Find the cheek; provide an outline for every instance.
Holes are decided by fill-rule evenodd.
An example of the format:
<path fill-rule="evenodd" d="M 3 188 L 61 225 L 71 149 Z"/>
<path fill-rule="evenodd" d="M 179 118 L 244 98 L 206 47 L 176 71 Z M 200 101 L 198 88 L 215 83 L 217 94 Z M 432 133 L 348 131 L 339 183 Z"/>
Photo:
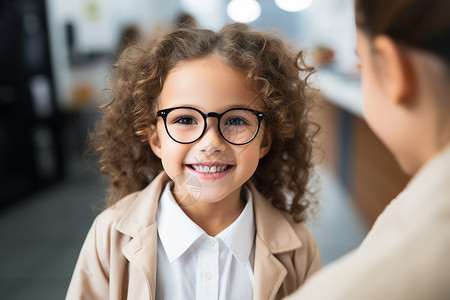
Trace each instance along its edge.
<path fill-rule="evenodd" d="M 383 94 L 380 88 L 378 88 L 374 78 L 372 78 L 370 74 L 364 74 L 362 81 L 363 96 L 364 112 L 364 116 L 368 124 L 372 129 L 373 131 L 378 132 L 380 128 L 384 124 L 383 119 Z"/>
<path fill-rule="evenodd" d="M 375 134 L 391 152 L 395 154 L 397 146 L 398 140 L 396 117 L 393 113 L 386 95 L 383 91 L 381 87 L 374 83 L 374 78 L 367 78 L 363 80 L 364 114 L 365 119 L 368 125 Z"/>
<path fill-rule="evenodd" d="M 161 144 L 161 158 L 163 167 L 167 172 L 171 172 L 171 170 L 179 172 L 179 168 L 182 164 L 186 155 L 187 150 L 184 148 L 188 148 L 185 146 L 177 143 L 173 141 L 170 137 L 166 136 L 162 136 L 160 140 Z"/>
<path fill-rule="evenodd" d="M 238 148 L 234 149 L 234 156 L 237 157 L 241 165 L 245 167 L 245 169 L 252 173 L 255 171 L 258 165 L 259 161 L 259 145 L 256 143 L 254 144 L 250 143 L 246 145 L 242 146 L 239 146 L 243 148 Z"/>

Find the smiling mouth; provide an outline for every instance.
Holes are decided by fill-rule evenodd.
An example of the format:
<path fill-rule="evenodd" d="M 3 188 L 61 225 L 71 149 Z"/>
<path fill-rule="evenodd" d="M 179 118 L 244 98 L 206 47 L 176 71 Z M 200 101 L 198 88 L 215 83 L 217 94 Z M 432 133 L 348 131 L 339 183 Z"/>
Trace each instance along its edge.
<path fill-rule="evenodd" d="M 193 165 L 191 164 L 186 166 L 190 167 L 189 168 L 197 172 L 202 173 L 209 174 L 213 174 L 227 171 L 229 169 L 233 166 L 231 165 Z"/>

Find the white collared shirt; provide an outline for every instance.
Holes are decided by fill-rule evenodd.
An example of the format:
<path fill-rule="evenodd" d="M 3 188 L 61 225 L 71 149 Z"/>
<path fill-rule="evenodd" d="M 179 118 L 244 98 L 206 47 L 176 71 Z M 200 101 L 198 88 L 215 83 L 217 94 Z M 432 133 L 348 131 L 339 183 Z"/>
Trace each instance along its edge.
<path fill-rule="evenodd" d="M 254 281 L 253 274 L 255 229 L 252 196 L 250 190 L 244 187 L 247 197 L 246 205 L 238 218 L 229 226 L 215 237 L 209 236 L 183 212 L 176 202 L 171 192 L 173 182 L 169 182 L 162 193 L 157 213 L 158 231 L 158 251 L 157 262 L 156 299 L 175 299 L 179 300 L 204 299 L 252 299 Z"/>

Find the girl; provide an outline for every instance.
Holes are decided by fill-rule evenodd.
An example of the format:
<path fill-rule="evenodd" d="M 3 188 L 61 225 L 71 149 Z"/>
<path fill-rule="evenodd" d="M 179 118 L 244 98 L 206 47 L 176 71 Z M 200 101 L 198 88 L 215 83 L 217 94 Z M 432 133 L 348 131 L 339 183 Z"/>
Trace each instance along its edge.
<path fill-rule="evenodd" d="M 312 202 L 307 199 L 307 185 L 312 169 L 312 129 L 316 129 L 307 117 L 315 93 L 302 78 L 307 78 L 314 70 L 303 65 L 303 52 L 293 53 L 278 37 L 254 31 L 241 24 L 226 25 L 219 33 L 195 28 L 179 28 L 147 43 L 124 51 L 115 66 L 117 76 L 111 82 L 112 100 L 102 108 L 105 114 L 91 140 L 100 156 L 101 172 L 111 178 L 109 207 L 96 218 L 83 246 L 67 295 L 68 299 L 278 299 L 292 292 L 320 267 L 320 255 L 317 245 L 302 223 L 307 216 L 306 209 Z"/>
<path fill-rule="evenodd" d="M 362 80 L 366 118 L 369 125 L 392 152 L 405 172 L 414 175 L 407 187 L 381 214 L 361 246 L 354 252 L 326 268 L 306 284 L 292 299 L 450 299 L 450 104 L 449 100 L 450 90 L 450 0 L 398 0 L 394 2 L 387 0 L 356 0 L 357 52 L 361 59 L 363 76 Z"/>

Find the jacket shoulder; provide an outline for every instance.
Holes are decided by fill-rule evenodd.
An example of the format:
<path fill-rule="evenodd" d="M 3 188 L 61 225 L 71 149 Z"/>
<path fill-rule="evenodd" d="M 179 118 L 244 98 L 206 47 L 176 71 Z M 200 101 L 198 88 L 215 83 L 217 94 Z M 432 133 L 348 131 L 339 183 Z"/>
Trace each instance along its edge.
<path fill-rule="evenodd" d="M 121 218 L 125 215 L 132 205 L 136 200 L 140 193 L 141 192 L 135 192 L 128 195 L 121 199 L 117 202 L 107 208 L 103 211 L 96 217 L 95 224 L 96 228 L 101 230 L 103 228 L 109 228 L 113 225 L 118 223 Z"/>
<path fill-rule="evenodd" d="M 294 262 L 298 270 L 303 270 L 304 273 L 299 274 L 300 277 L 304 276 L 301 282 L 303 282 L 308 278 L 321 269 L 322 265 L 321 260 L 321 255 L 319 247 L 315 239 L 311 234 L 303 222 L 295 222 L 291 215 L 287 213 L 282 213 L 293 229 L 301 243 L 302 247 L 294 250 L 293 257 Z"/>
<path fill-rule="evenodd" d="M 315 244 L 315 240 L 312 235 L 311 235 L 304 222 L 295 222 L 292 216 L 289 214 L 285 212 L 281 212 L 281 213 L 293 229 L 297 236 L 302 242 L 304 241 L 310 243 L 310 242 L 314 242 Z"/>

